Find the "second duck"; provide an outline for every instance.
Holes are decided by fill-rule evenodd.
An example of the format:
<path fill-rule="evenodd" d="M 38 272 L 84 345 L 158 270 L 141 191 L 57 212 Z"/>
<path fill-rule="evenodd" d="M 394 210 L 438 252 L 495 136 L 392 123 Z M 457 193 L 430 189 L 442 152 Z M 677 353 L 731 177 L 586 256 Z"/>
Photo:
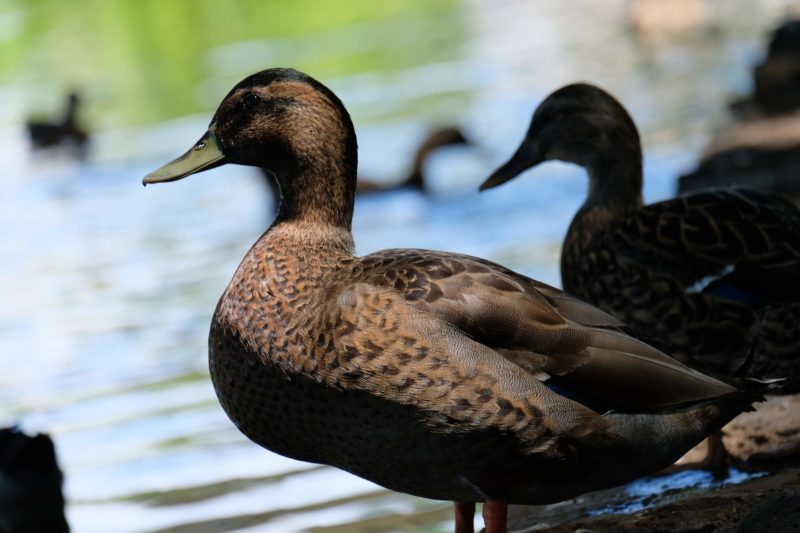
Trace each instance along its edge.
<path fill-rule="evenodd" d="M 743 188 L 711 189 L 644 206 L 642 195 L 643 176 L 641 143 L 636 126 L 624 107 L 608 93 L 593 85 L 578 83 L 554 91 L 535 111 L 528 131 L 516 154 L 481 185 L 482 190 L 502 184 L 531 167 L 552 159 L 571 162 L 586 168 L 589 179 L 588 195 L 569 226 L 561 254 L 561 276 L 565 290 L 610 312 L 663 349 L 690 357 L 710 368 L 728 375 L 743 373 L 751 377 L 787 377 L 783 392 L 800 391 L 800 283 L 800 210 L 782 199 Z"/>

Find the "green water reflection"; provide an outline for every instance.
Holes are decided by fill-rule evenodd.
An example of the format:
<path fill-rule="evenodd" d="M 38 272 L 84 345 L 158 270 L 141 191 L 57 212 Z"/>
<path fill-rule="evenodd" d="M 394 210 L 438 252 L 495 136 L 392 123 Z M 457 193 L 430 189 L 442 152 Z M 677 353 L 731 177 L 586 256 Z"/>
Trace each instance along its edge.
<path fill-rule="evenodd" d="M 237 0 L 223 2 L 207 0 L 83 0 L 66 2 L 55 0 L 0 3 L 0 40 L 5 51 L 0 55 L 0 85 L 15 85 L 25 100 L 26 109 L 53 108 L 70 87 L 82 90 L 91 102 L 84 117 L 95 129 L 146 124 L 207 110 L 217 105 L 219 95 L 248 73 L 270 66 L 291 66 L 307 71 L 322 79 L 368 72 L 386 72 L 455 57 L 465 34 L 461 11 L 454 0 L 286 1 Z"/>

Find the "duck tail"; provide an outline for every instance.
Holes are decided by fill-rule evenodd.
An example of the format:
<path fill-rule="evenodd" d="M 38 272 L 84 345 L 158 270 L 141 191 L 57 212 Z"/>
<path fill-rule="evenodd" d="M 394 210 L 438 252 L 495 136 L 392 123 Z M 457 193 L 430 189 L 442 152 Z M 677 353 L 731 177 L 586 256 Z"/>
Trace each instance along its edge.
<path fill-rule="evenodd" d="M 750 411 L 754 410 L 753 404 L 759 402 L 766 401 L 765 395 L 773 391 L 780 390 L 783 386 L 786 380 L 782 378 L 765 379 L 749 378 L 734 378 L 727 380 L 737 387 L 737 390 L 724 396 L 723 398 L 734 399 L 738 399 L 746 402 L 747 406 L 743 411 Z"/>

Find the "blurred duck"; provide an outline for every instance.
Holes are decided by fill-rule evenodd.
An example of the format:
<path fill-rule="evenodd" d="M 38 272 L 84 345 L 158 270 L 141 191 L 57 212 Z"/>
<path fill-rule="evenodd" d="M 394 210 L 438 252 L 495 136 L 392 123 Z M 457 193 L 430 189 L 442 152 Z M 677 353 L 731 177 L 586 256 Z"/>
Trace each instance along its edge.
<path fill-rule="evenodd" d="M 403 188 L 415 189 L 425 193 L 429 192 L 426 186 L 424 174 L 424 167 L 431 154 L 440 148 L 457 145 L 472 145 L 469 141 L 457 127 L 449 126 L 432 130 L 417 148 L 414 154 L 410 171 L 406 178 L 398 183 L 387 185 L 380 182 L 371 181 L 362 177 L 358 178 L 356 192 L 360 194 L 374 192 L 378 192 Z"/>
<path fill-rule="evenodd" d="M 800 20 L 788 20 L 773 31 L 770 40 L 766 59 L 753 69 L 754 91 L 751 96 L 731 103 L 731 110 L 738 118 L 747 119 L 790 113 L 800 108 Z"/>
<path fill-rule="evenodd" d="M 790 20 L 774 30 L 770 41 L 767 59 L 754 69 L 754 95 L 732 103 L 730 107 L 735 116 L 742 121 L 725 129 L 714 138 L 704 152 L 698 168 L 679 178 L 679 192 L 719 186 L 742 185 L 784 196 L 800 204 L 800 20 Z"/>
<path fill-rule="evenodd" d="M 696 169 L 680 177 L 678 189 L 680 193 L 711 187 L 724 187 L 734 185 L 750 187 L 782 196 L 800 205 L 800 110 L 786 115 L 756 119 L 733 125 L 716 136 L 706 148 Z"/>
<path fill-rule="evenodd" d="M 54 445 L 49 436 L 42 434 L 31 437 L 26 435 L 15 428 L 1 428 L 0 433 L 0 533 L 59 533 L 69 531 L 64 512 L 64 501 L 62 493 L 63 476 L 57 464 Z"/>
<path fill-rule="evenodd" d="M 356 194 L 363 194 L 390 191 L 406 188 L 427 192 L 424 175 L 424 167 L 430 155 L 438 149 L 443 147 L 457 145 L 471 145 L 469 141 L 457 127 L 450 126 L 432 130 L 417 148 L 414 154 L 410 171 L 406 178 L 396 184 L 386 184 L 359 177 L 357 183 Z M 261 169 L 267 183 L 276 199 L 281 198 L 277 187 L 277 183 L 267 170 Z"/>
<path fill-rule="evenodd" d="M 477 257 L 415 249 L 384 250 L 362 257 L 355 256 L 351 227 L 356 187 L 357 150 L 354 127 L 341 101 L 318 81 L 293 69 L 269 69 L 248 77 L 233 88 L 223 100 L 201 139 L 184 155 L 143 178 L 145 184 L 173 181 L 229 162 L 266 168 L 280 184 L 281 202 L 275 222 L 247 253 L 216 307 L 209 337 L 210 370 L 216 393 L 229 417 L 245 435 L 265 448 L 294 459 L 332 465 L 396 491 L 456 502 L 456 532 L 472 532 L 475 502 L 485 502 L 483 513 L 488 533 L 505 531 L 506 503 L 537 504 L 563 500 L 591 490 L 618 485 L 664 467 L 759 398 L 762 385 L 749 381 L 723 381 L 697 371 L 623 332 L 619 320 L 556 289 Z"/>
<path fill-rule="evenodd" d="M 609 93 L 589 84 L 572 84 L 556 91 L 543 101 L 534 114 L 528 132 L 517 152 L 480 187 L 486 189 L 506 182 L 532 166 L 554 159 L 575 163 L 587 169 L 589 180 L 588 196 L 571 223 L 561 251 L 561 276 L 565 290 L 606 310 L 663 349 L 694 358 L 710 369 L 730 376 L 742 372 L 757 378 L 786 377 L 785 391 L 800 391 L 800 275 L 800 210 L 781 199 L 745 189 L 723 188 L 698 192 L 644 206 L 642 199 L 642 154 L 637 128 L 626 110 Z"/>
<path fill-rule="evenodd" d="M 27 128 L 33 148 L 47 148 L 63 144 L 72 144 L 79 150 L 81 155 L 85 154 L 85 149 L 89 134 L 77 124 L 77 112 L 80 102 L 78 94 L 74 92 L 68 95 L 66 108 L 63 118 L 58 121 L 49 122 L 27 121 Z"/>

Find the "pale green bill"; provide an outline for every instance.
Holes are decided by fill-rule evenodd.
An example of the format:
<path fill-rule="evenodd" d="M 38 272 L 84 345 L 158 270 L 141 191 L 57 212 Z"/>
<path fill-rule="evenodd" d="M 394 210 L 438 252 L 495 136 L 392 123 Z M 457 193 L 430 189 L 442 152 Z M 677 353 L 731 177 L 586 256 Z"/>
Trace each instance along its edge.
<path fill-rule="evenodd" d="M 181 156 L 145 176 L 143 180 L 143 185 L 173 181 L 181 179 L 189 175 L 213 168 L 225 163 L 225 157 L 220 148 L 215 133 L 213 124 L 194 146 Z"/>

